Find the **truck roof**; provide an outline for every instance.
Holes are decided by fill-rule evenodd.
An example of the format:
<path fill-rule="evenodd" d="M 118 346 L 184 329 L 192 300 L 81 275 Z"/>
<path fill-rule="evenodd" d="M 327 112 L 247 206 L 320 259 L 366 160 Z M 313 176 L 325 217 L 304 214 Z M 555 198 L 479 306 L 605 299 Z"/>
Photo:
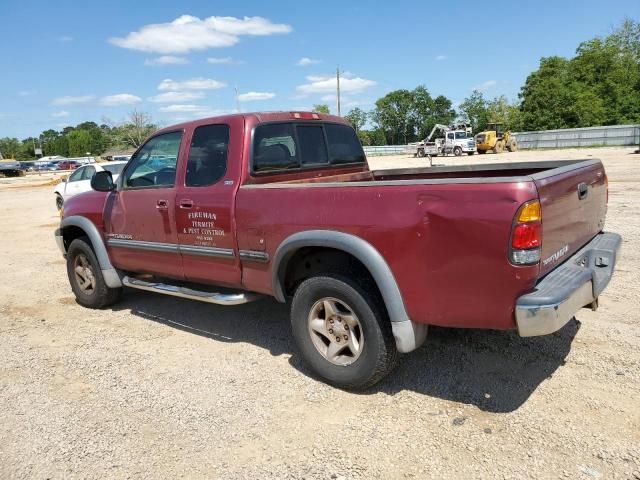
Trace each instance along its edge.
<path fill-rule="evenodd" d="M 251 119 L 256 123 L 261 123 L 277 121 L 325 121 L 345 124 L 350 125 L 344 118 L 334 115 L 307 111 L 265 111 L 263 112 L 251 112 L 233 113 L 212 117 L 208 117 L 172 125 L 159 130 L 156 134 L 163 132 L 173 131 L 177 129 L 191 128 L 209 123 L 213 120 L 219 122 L 223 122 L 229 119 L 240 117 L 247 119 Z"/>

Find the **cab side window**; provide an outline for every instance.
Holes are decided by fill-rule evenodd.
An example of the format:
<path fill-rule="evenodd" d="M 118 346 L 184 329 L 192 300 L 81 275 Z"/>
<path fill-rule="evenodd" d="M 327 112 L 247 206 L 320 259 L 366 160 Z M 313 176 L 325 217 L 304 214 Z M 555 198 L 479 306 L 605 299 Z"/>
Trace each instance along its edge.
<path fill-rule="evenodd" d="M 194 187 L 214 185 L 217 182 L 225 175 L 227 167 L 227 157 L 229 138 L 229 127 L 226 125 L 206 125 L 195 129 L 191 143 L 187 165 L 186 178 L 185 185 Z"/>
<path fill-rule="evenodd" d="M 169 187 L 174 186 L 175 182 L 177 160 L 183 132 L 171 132 L 158 135 L 150 139 L 132 158 L 125 171 L 123 183 L 123 188 L 138 188 Z"/>

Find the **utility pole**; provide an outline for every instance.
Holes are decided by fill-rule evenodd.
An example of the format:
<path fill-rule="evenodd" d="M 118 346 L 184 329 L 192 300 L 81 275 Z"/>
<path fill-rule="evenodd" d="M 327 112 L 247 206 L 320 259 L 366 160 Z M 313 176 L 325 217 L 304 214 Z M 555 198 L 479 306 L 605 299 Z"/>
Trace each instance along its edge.
<path fill-rule="evenodd" d="M 237 113 L 240 113 L 240 105 L 239 101 L 238 88 L 236 84 L 235 87 L 235 91 L 236 109 Z"/>
<path fill-rule="evenodd" d="M 336 70 L 337 90 L 337 115 L 341 117 L 341 113 L 340 92 L 340 74 L 339 65 L 338 65 Z"/>

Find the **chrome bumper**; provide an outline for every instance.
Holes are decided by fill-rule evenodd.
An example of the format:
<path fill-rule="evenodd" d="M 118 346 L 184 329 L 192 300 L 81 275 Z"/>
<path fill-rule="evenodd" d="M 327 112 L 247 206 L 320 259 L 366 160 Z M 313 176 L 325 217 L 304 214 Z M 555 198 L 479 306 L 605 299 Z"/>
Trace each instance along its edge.
<path fill-rule="evenodd" d="M 519 334 L 524 337 L 550 334 L 562 328 L 581 307 L 597 308 L 597 299 L 611 279 L 622 240 L 619 234 L 611 233 L 601 233 L 558 268 L 552 271 L 537 284 L 534 291 L 520 297 L 516 302 L 515 315 Z"/>
<path fill-rule="evenodd" d="M 64 257 L 65 256 L 66 258 L 66 249 L 65 249 L 63 237 L 62 232 L 60 228 L 58 228 L 57 230 L 56 228 L 54 235 L 55 235 L 55 239 L 58 246 Z"/>

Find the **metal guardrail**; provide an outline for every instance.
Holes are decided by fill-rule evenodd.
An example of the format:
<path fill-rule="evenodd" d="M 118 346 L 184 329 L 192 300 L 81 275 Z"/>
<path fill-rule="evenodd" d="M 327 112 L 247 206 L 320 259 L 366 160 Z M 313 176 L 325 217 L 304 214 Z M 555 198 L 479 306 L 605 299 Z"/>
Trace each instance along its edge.
<path fill-rule="evenodd" d="M 601 146 L 631 146 L 640 144 L 640 125 L 617 125 L 615 126 L 606 126 L 539 131 L 525 132 L 515 132 L 512 134 L 516 137 L 519 149 L 555 148 Z"/>
<path fill-rule="evenodd" d="M 387 145 L 383 146 L 362 146 L 366 156 L 388 155 L 403 154 L 406 148 L 406 145 Z"/>

